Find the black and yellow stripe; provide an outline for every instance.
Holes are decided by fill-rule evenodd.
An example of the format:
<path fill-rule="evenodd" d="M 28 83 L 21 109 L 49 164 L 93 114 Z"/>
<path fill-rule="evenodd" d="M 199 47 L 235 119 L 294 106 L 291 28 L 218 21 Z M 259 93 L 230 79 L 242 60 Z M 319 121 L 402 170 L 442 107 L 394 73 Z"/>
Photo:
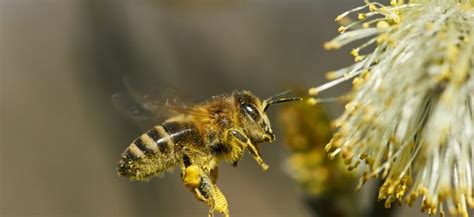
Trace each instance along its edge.
<path fill-rule="evenodd" d="M 122 155 L 118 170 L 120 175 L 128 177 L 132 179 L 144 179 L 150 176 L 158 174 L 172 166 L 177 162 L 177 156 L 175 152 L 180 150 L 180 147 L 194 141 L 200 141 L 195 125 L 191 123 L 176 121 L 170 121 L 154 127 L 134 140 L 125 151 Z"/>
<path fill-rule="evenodd" d="M 169 150 L 174 147 L 174 140 L 177 138 L 173 138 L 173 132 L 169 132 L 164 129 L 163 126 L 156 126 L 150 130 L 146 133 L 143 134 L 139 137 L 135 139 L 129 148 L 135 146 L 138 148 L 139 154 L 136 149 L 132 149 L 132 154 L 134 153 L 137 157 L 144 155 L 150 157 L 161 154 L 168 154 Z"/>

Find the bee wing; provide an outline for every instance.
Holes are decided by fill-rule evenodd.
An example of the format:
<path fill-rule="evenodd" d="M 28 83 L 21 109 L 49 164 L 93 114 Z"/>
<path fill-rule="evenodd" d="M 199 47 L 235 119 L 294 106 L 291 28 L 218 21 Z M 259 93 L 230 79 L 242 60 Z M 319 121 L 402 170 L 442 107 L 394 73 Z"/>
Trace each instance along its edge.
<path fill-rule="evenodd" d="M 127 91 L 133 99 L 142 105 L 146 109 L 153 112 L 158 112 L 164 108 L 167 110 L 174 108 L 185 108 L 192 107 L 189 105 L 196 104 L 183 92 L 169 84 L 161 82 L 159 84 L 153 83 L 150 85 L 139 85 L 142 87 L 146 87 L 146 89 L 141 91 L 131 84 L 131 82 L 126 78 L 124 78 L 123 81 Z"/>
<path fill-rule="evenodd" d="M 174 88 L 168 87 L 160 90 L 156 88 L 153 88 L 146 91 L 140 91 L 133 87 L 128 80 L 124 78 L 124 82 L 125 90 L 112 95 L 112 104 L 121 114 L 145 129 L 151 127 L 177 113 L 184 113 L 193 115 L 197 115 L 197 112 L 193 110 L 193 104 L 189 98 L 184 96 L 182 92 Z"/>
<path fill-rule="evenodd" d="M 142 128 L 146 129 L 152 126 L 163 119 L 165 118 L 160 115 L 157 115 L 157 111 L 162 109 L 158 109 L 153 103 L 142 104 L 138 102 L 126 92 L 119 92 L 114 94 L 113 93 L 111 100 L 112 104 L 119 113 L 123 116 L 132 121 Z"/>

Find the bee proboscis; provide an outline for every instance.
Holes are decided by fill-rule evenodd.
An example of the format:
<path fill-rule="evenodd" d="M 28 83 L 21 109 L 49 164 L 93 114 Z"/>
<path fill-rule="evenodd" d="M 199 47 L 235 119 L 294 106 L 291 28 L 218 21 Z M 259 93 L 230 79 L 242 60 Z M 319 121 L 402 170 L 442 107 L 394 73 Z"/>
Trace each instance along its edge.
<path fill-rule="evenodd" d="M 133 180 L 146 180 L 153 176 L 158 175 L 179 165 L 183 182 L 198 199 L 204 202 L 210 207 L 209 216 L 213 216 L 214 211 L 222 213 L 225 217 L 229 216 L 228 206 L 224 195 L 216 185 L 218 170 L 217 166 L 220 161 L 224 161 L 236 166 L 246 149 L 264 170 L 268 170 L 268 165 L 264 162 L 260 154 L 258 144 L 266 142 L 273 142 L 275 138 L 266 111 L 270 105 L 277 103 L 302 100 L 296 97 L 284 98 L 285 93 L 275 95 L 263 101 L 248 91 L 236 91 L 231 94 L 215 96 L 209 100 L 184 108 L 175 109 L 178 114 L 168 119 L 161 124 L 154 127 L 134 140 L 123 153 L 118 168 L 119 174 Z"/>

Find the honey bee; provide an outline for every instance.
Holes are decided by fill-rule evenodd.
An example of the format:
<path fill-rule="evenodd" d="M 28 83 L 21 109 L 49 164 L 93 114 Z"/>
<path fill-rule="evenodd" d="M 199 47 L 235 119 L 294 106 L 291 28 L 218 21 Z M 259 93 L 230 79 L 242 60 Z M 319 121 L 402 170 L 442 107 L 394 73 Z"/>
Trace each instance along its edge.
<path fill-rule="evenodd" d="M 249 91 L 236 91 L 231 94 L 215 96 L 204 102 L 183 108 L 170 108 L 178 113 L 134 140 L 123 153 L 118 168 L 119 174 L 133 180 L 143 181 L 172 169 L 179 164 L 183 183 L 195 196 L 199 200 L 204 202 L 210 207 L 209 216 L 213 216 L 214 212 L 218 212 L 228 217 L 229 213 L 227 202 L 223 194 L 216 185 L 218 174 L 218 162 L 226 161 L 235 167 L 247 149 L 260 166 L 266 171 L 269 167 L 260 156 L 259 144 L 266 142 L 273 142 L 275 138 L 266 112 L 270 105 L 285 102 L 302 100 L 297 97 L 285 98 L 286 93 L 278 94 L 262 101 Z"/>

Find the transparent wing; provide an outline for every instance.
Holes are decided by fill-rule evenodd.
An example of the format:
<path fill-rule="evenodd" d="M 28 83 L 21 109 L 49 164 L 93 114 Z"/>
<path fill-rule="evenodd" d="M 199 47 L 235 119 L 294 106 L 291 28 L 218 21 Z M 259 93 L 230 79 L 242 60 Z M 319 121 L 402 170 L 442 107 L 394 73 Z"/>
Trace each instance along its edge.
<path fill-rule="evenodd" d="M 117 111 L 124 117 L 134 122 L 141 127 L 148 127 L 161 120 L 160 119 L 159 116 L 147 109 L 142 105 L 133 99 L 128 93 L 124 92 L 120 92 L 113 94 L 111 100 L 112 100 L 112 104 Z"/>
<path fill-rule="evenodd" d="M 112 95 L 112 103 L 116 110 L 123 116 L 136 123 L 140 127 L 146 129 L 162 122 L 174 114 L 187 112 L 192 107 L 189 98 L 185 98 L 183 93 L 174 88 L 169 87 L 158 89 L 160 88 L 148 88 L 145 90 L 139 90 L 133 86 L 131 84 L 128 80 L 124 78 L 124 85 L 125 89 Z"/>

